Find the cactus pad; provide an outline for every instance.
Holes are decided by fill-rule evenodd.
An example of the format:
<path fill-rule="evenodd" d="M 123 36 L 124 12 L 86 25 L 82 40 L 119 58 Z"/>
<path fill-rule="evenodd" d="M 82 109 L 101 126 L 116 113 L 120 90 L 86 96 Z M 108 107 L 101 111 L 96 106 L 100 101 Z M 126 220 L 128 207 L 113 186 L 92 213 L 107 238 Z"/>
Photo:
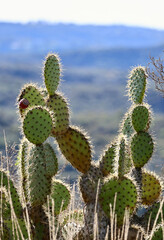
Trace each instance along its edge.
<path fill-rule="evenodd" d="M 24 196 L 26 201 L 27 201 L 27 171 L 26 171 L 28 164 L 28 160 L 27 156 L 30 143 L 25 138 L 23 139 L 22 140 L 19 148 L 18 159 L 18 163 L 20 166 L 21 174 L 20 172 L 21 176 L 21 180 L 20 182 L 21 188 L 21 197 L 23 200 Z"/>
<path fill-rule="evenodd" d="M 29 201 L 31 204 L 31 206 L 38 206 L 44 203 L 47 199 L 47 195 L 49 195 L 51 191 L 51 178 L 48 178 L 46 174 L 47 174 L 46 169 L 46 162 L 45 158 L 44 149 L 43 145 L 35 146 L 37 145 L 32 145 L 29 151 L 28 158 L 29 165 L 28 170 L 28 195 Z"/>
<path fill-rule="evenodd" d="M 157 226 L 157 227 L 154 232 L 152 237 L 151 240 L 163 240 L 164 233 L 163 232 L 162 225 L 161 225 Z"/>
<path fill-rule="evenodd" d="M 16 228 L 14 225 L 16 224 L 13 224 L 12 220 L 5 220 L 4 222 L 7 228 L 8 229 L 9 229 L 10 236 L 13 236 L 10 238 L 4 238 L 4 240 L 22 239 L 22 235 L 23 235 L 23 239 L 27 239 L 28 237 L 27 229 L 27 225 L 25 223 L 23 219 L 17 219 L 18 221 L 19 227 L 21 230 L 21 234 L 20 231 L 17 227 L 17 231 Z"/>
<path fill-rule="evenodd" d="M 30 85 L 25 85 L 23 89 L 22 89 L 20 94 L 18 98 L 19 105 L 19 109 L 22 116 L 23 116 L 26 111 L 31 107 L 36 106 L 45 106 L 45 102 L 43 97 L 38 88 L 34 85 L 28 84 Z M 27 108 L 21 106 L 28 105 Z"/>
<path fill-rule="evenodd" d="M 160 207 L 161 202 L 160 204 L 160 202 L 157 202 L 155 203 L 150 207 L 149 208 L 147 212 L 146 212 L 142 218 L 143 222 L 143 223 L 147 229 L 147 225 L 150 217 L 150 225 L 149 229 L 152 229 L 153 225 L 155 220 Z M 157 224 L 160 224 L 162 221 L 161 214 L 159 214 L 159 216 L 157 220 Z M 162 207 L 162 213 L 164 217 L 164 204 Z"/>
<path fill-rule="evenodd" d="M 49 143 L 45 143 L 43 146 L 44 150 L 46 165 L 46 170 L 47 176 L 53 177 L 51 176 L 53 176 L 57 173 L 58 169 L 58 161 L 55 153 L 53 149 Z"/>
<path fill-rule="evenodd" d="M 115 212 L 117 215 L 117 221 L 119 227 L 123 224 L 123 220 L 125 212 L 125 209 L 128 209 L 132 214 L 136 206 L 137 200 L 137 191 L 136 187 L 132 181 L 130 179 L 126 178 L 118 179 L 114 177 L 105 182 L 100 191 L 99 197 L 100 203 L 106 215 L 110 218 L 110 205 L 111 203 L 113 207 L 115 195 L 117 192 L 116 205 Z"/>
<path fill-rule="evenodd" d="M 141 104 L 143 100 L 145 92 L 146 86 L 146 81 L 147 75 L 146 77 L 145 69 L 142 67 L 135 67 L 131 72 L 129 77 L 130 77 L 128 84 L 129 96 L 133 102 L 137 104 Z"/>
<path fill-rule="evenodd" d="M 52 186 L 51 193 L 50 197 L 54 200 L 54 212 L 55 216 L 59 214 L 60 212 L 65 210 L 68 206 L 70 202 L 71 197 L 70 192 L 68 189 L 68 187 L 60 181 L 55 180 L 54 182 L 53 180 Z M 50 201 L 50 205 L 51 207 L 51 203 Z"/>
<path fill-rule="evenodd" d="M 127 137 L 127 138 L 131 137 L 131 136 L 133 133 L 134 132 L 131 119 L 131 115 L 128 113 L 129 114 L 125 114 L 125 116 L 121 125 L 120 133 L 121 132 L 123 132 L 121 133 Z"/>
<path fill-rule="evenodd" d="M 5 219 L 10 219 L 11 217 L 11 209 L 9 201 L 9 197 L 7 191 L 5 187 L 1 187 L 0 190 L 0 197 L 1 195 L 0 204 L 0 211 L 2 214 L 2 218 Z"/>
<path fill-rule="evenodd" d="M 12 240 L 13 238 L 12 239 L 13 234 L 12 234 L 10 229 L 5 222 L 5 220 L 2 224 L 1 222 L 1 227 L 3 227 L 3 232 L 1 228 L 0 229 L 0 239 L 3 240 Z"/>
<path fill-rule="evenodd" d="M 44 142 L 49 136 L 51 132 L 52 128 L 52 119 L 50 114 L 45 108 L 39 107 L 35 107 L 31 109 L 30 109 L 25 116 L 23 123 L 23 130 L 26 137 L 31 143 L 38 145 Z"/>
<path fill-rule="evenodd" d="M 47 101 L 47 107 L 51 110 L 53 114 L 53 118 L 55 119 L 54 124 L 52 131 L 54 135 L 64 134 L 68 129 L 69 125 L 69 111 L 66 100 L 62 96 L 58 94 L 54 94 L 54 95 L 50 97 Z"/>
<path fill-rule="evenodd" d="M 68 161 L 79 171 L 83 173 L 87 172 L 90 167 L 91 163 L 91 150 L 88 139 L 85 136 L 79 129 L 74 129 L 76 128 L 69 127 L 68 131 L 63 135 L 59 136 L 56 138 L 60 148 L 63 154 Z"/>
<path fill-rule="evenodd" d="M 123 136 L 120 136 L 119 140 L 118 141 L 117 154 L 118 162 L 118 175 L 120 178 L 124 176 L 126 174 L 130 172 L 132 165 L 131 158 L 130 158 L 127 145 L 126 140 Z M 116 161 L 117 163 L 117 160 L 115 160 Z"/>
<path fill-rule="evenodd" d="M 114 173 L 115 168 L 115 164 L 116 148 L 116 143 L 112 143 L 112 144 L 108 146 L 106 151 L 104 153 L 102 157 L 102 160 L 100 162 L 100 169 L 103 174 L 103 176 L 106 176 L 110 174 L 110 173 Z"/>
<path fill-rule="evenodd" d="M 13 206 L 15 213 L 18 218 L 22 216 L 22 207 L 18 193 L 18 192 L 14 185 L 12 180 L 10 179 L 8 175 L 5 171 L 1 170 L 0 173 L 0 183 L 2 180 L 3 182 L 2 186 L 5 187 L 8 192 L 8 196 L 9 196 L 9 192 L 10 190 L 10 194 Z M 2 179 L 3 177 L 3 180 Z"/>
<path fill-rule="evenodd" d="M 53 54 L 49 54 L 46 59 L 45 64 L 44 70 L 45 84 L 50 96 L 54 94 L 58 86 L 60 79 L 60 68 L 59 57 L 57 55 Z"/>
<path fill-rule="evenodd" d="M 140 132 L 136 134 L 132 137 L 131 146 L 131 152 L 132 158 L 134 165 L 134 166 L 139 168 L 144 166 L 148 161 L 151 157 L 153 153 L 154 146 L 152 138 L 149 133 L 145 132 Z"/>
<path fill-rule="evenodd" d="M 159 179 L 155 176 L 156 175 L 151 173 L 145 172 L 143 172 L 142 175 L 142 204 L 146 205 L 150 205 L 154 203 L 159 197 L 161 193 L 161 188 L 162 190 Z"/>
<path fill-rule="evenodd" d="M 149 125 L 150 120 L 150 116 L 149 116 L 150 114 L 148 108 L 145 106 L 141 106 L 143 105 L 139 106 L 138 106 L 133 109 L 132 116 L 132 123 L 134 128 L 136 132 L 138 132 L 146 130 L 148 125 Z"/>

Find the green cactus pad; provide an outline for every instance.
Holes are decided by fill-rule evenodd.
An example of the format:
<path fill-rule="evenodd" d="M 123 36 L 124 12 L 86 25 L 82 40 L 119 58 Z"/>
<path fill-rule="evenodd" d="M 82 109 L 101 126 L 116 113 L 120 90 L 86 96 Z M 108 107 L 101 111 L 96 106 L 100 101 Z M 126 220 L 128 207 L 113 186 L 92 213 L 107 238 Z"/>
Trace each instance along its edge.
<path fill-rule="evenodd" d="M 18 239 L 22 239 L 22 237 L 21 236 L 23 235 L 24 238 L 23 239 L 28 239 L 28 236 L 27 227 L 23 219 L 17 219 L 18 221 L 19 226 L 21 230 L 21 233 L 20 232 L 19 228 L 18 227 L 17 232 L 15 226 L 13 226 L 13 222 L 10 220 L 5 220 L 4 222 L 6 226 L 9 230 L 11 238 L 11 240 L 16 239 L 16 240 Z M 9 239 L 7 238 L 3 240 L 10 240 L 10 237 Z M 22 235 L 21 234 L 22 233 Z"/>
<path fill-rule="evenodd" d="M 152 237 L 151 240 L 163 240 L 164 233 L 163 232 L 164 230 L 162 229 L 162 225 L 161 225 L 157 226 L 157 227 L 154 232 Z"/>
<path fill-rule="evenodd" d="M 123 224 L 123 220 L 125 212 L 125 209 L 128 209 L 131 214 L 132 214 L 136 206 L 137 202 L 137 191 L 136 187 L 132 181 L 130 179 L 126 178 L 118 179 L 114 177 L 105 182 L 100 191 L 99 198 L 100 203 L 105 214 L 110 218 L 110 205 L 111 203 L 113 207 L 115 195 L 117 193 L 116 205 L 115 212 L 117 215 L 117 223 L 119 227 Z"/>
<path fill-rule="evenodd" d="M 125 114 L 125 116 L 121 125 L 121 127 L 120 132 L 128 138 L 130 138 L 134 132 L 131 119 L 131 114 L 127 113 L 129 114 Z"/>
<path fill-rule="evenodd" d="M 9 196 L 9 192 L 10 190 L 10 194 L 13 206 L 15 213 L 18 218 L 22 216 L 22 207 L 19 196 L 17 190 L 14 185 L 12 180 L 10 179 L 8 175 L 4 170 L 0 170 L 0 181 L 1 183 L 1 179 L 3 182 L 2 186 L 5 187 L 8 193 L 8 197 Z M 3 178 L 3 181 L 2 179 Z"/>
<path fill-rule="evenodd" d="M 106 176 L 110 174 L 110 173 L 114 173 L 115 171 L 115 162 L 114 160 L 116 156 L 116 143 L 113 143 L 108 146 L 107 145 L 107 149 L 102 156 L 102 160 L 100 162 L 100 169 L 103 174 L 103 176 Z"/>
<path fill-rule="evenodd" d="M 131 72 L 129 78 L 130 78 L 128 84 L 129 96 L 134 103 L 137 104 L 141 104 L 143 100 L 145 92 L 146 86 L 146 81 L 147 75 L 146 77 L 145 69 L 142 67 L 135 67 Z"/>
<path fill-rule="evenodd" d="M 47 176 L 51 177 L 55 175 L 57 173 L 58 169 L 58 161 L 55 153 L 52 147 L 49 143 L 45 143 L 43 146 L 44 150 L 46 165 L 46 170 Z"/>
<path fill-rule="evenodd" d="M 59 214 L 60 212 L 65 210 L 68 206 L 70 202 L 71 197 L 70 192 L 68 188 L 63 182 L 55 180 L 52 184 L 51 193 L 50 197 L 54 200 L 54 212 L 55 216 Z M 51 205 L 52 203 L 50 202 L 50 206 L 53 206 Z"/>
<path fill-rule="evenodd" d="M 136 134 L 132 137 L 131 146 L 131 153 L 133 162 L 135 167 L 140 168 L 144 166 L 148 161 L 151 157 L 153 153 L 154 146 L 152 138 L 149 133 L 145 132 L 140 132 Z"/>
<path fill-rule="evenodd" d="M 120 178 L 124 176 L 124 175 L 129 173 L 131 169 L 132 165 L 131 159 L 129 155 L 128 148 L 126 141 L 126 139 L 121 135 L 119 139 L 118 140 L 118 145 L 116 153 L 117 153 L 118 163 L 118 175 Z"/>
<path fill-rule="evenodd" d="M 139 105 L 141 106 L 138 106 L 133 109 L 132 116 L 132 123 L 134 128 L 136 132 L 138 132 L 142 131 L 147 130 L 148 127 L 150 122 L 150 114 L 149 109 L 145 106 Z"/>
<path fill-rule="evenodd" d="M 55 54 L 49 54 L 46 59 L 44 68 L 44 72 L 45 84 L 50 96 L 54 94 L 59 84 L 60 78 L 60 68 L 59 57 Z"/>
<path fill-rule="evenodd" d="M 143 172 L 142 175 L 142 204 L 146 205 L 150 205 L 154 203 L 160 196 L 162 188 L 160 182 L 160 181 L 155 174 L 150 173 L 146 172 Z"/>
<path fill-rule="evenodd" d="M 2 213 L 2 217 L 3 221 L 5 219 L 10 219 L 11 217 L 11 209 L 9 201 L 9 197 L 7 191 L 5 187 L 0 187 L 0 196 L 2 196 L 2 199 L 0 199 L 0 212 Z"/>
<path fill-rule="evenodd" d="M 77 128 L 76 129 L 71 127 L 69 127 L 68 131 L 63 135 L 59 136 L 56 138 L 59 145 L 59 147 L 61 151 L 67 160 L 79 171 L 83 173 L 86 173 L 90 167 L 91 165 L 91 150 L 89 142 L 87 138 L 82 131 Z"/>
<path fill-rule="evenodd" d="M 68 105 L 65 98 L 62 96 L 58 94 L 54 94 L 54 95 L 48 98 L 47 103 L 47 107 L 51 110 L 53 114 L 53 118 L 55 119 L 53 129 L 52 131 L 54 135 L 58 135 L 63 134 L 68 130 L 69 124 L 69 112 Z"/>
<path fill-rule="evenodd" d="M 50 135 L 52 128 L 52 119 L 50 114 L 47 110 L 47 109 L 40 107 L 34 107 L 28 111 L 24 118 L 23 125 L 23 131 L 27 139 L 32 143 L 38 145 L 44 142 Z"/>
<path fill-rule="evenodd" d="M 31 204 L 31 206 L 38 206 L 44 203 L 47 199 L 47 195 L 49 195 L 51 190 L 51 178 L 47 177 L 46 166 L 46 162 L 45 158 L 44 149 L 43 145 L 38 146 L 34 145 L 32 145 L 29 151 L 28 158 L 29 165 L 28 168 L 28 195 L 29 201 Z"/>
<path fill-rule="evenodd" d="M 21 91 L 17 101 L 19 102 L 23 99 L 27 99 L 29 103 L 28 108 L 24 109 L 19 108 L 21 115 L 21 116 L 25 116 L 24 115 L 27 111 L 29 109 L 34 106 L 45 106 L 45 102 L 43 97 L 40 91 L 35 85 L 31 84 L 26 84 L 28 85 L 25 85 L 23 89 Z"/>
<path fill-rule="evenodd" d="M 21 181 L 20 180 L 21 188 L 21 198 L 26 201 L 27 201 L 27 171 L 26 171 L 28 164 L 28 160 L 26 156 L 27 156 L 29 147 L 29 143 L 24 137 L 21 142 L 19 148 L 18 158 L 17 165 L 18 163 L 20 167 Z M 25 200 L 24 198 L 25 196 Z"/>
<path fill-rule="evenodd" d="M 144 224 L 146 229 L 147 227 L 147 225 L 150 218 L 150 225 L 149 229 L 151 230 L 153 226 L 154 222 L 156 219 L 156 217 L 158 213 L 160 206 L 161 203 L 159 202 L 154 203 L 152 206 L 149 207 L 147 212 L 142 216 L 143 224 L 143 226 Z M 160 224 L 162 221 L 161 214 L 159 214 L 159 216 L 157 220 L 157 224 Z M 164 217 L 164 204 L 162 207 L 162 213 Z"/>
<path fill-rule="evenodd" d="M 1 228 L 0 229 L 0 239 L 3 240 L 12 240 L 13 238 L 12 239 L 12 235 L 11 231 L 7 225 L 6 223 L 5 225 L 4 221 L 2 227 L 3 225 L 3 232 Z"/>

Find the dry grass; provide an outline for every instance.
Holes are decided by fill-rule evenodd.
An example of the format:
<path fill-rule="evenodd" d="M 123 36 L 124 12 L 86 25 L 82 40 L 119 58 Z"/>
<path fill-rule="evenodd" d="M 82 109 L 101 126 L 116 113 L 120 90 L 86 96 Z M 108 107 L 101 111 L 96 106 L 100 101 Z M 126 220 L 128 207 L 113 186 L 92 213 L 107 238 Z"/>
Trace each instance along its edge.
<path fill-rule="evenodd" d="M 81 218 L 81 214 L 83 210 L 79 203 L 78 210 L 75 206 L 76 195 L 75 192 L 75 184 L 72 189 L 71 198 L 71 202 L 67 211 L 61 212 L 56 225 L 56 218 L 54 214 L 55 203 L 54 203 L 53 199 L 47 198 L 47 207 L 49 226 L 49 230 L 50 240 L 59 240 L 58 235 L 59 231 L 61 231 L 60 226 L 67 215 L 67 219 L 68 217 L 67 223 L 63 226 L 62 230 L 62 234 L 66 240 L 72 240 L 74 235 L 77 233 L 84 224 L 84 222 Z M 104 240 L 108 240 L 109 232 L 110 230 L 110 240 L 129 240 L 129 234 L 130 224 L 129 215 L 128 211 L 125 211 L 124 221 L 122 229 L 117 229 L 117 217 L 115 213 L 115 208 L 117 195 L 116 193 L 114 204 L 114 206 L 110 205 L 110 226 L 107 226 L 107 232 L 106 236 Z M 16 215 L 14 210 L 12 201 L 9 180 L 8 178 L 8 194 L 11 211 L 12 233 L 12 240 L 26 240 L 23 235 L 23 234 L 19 220 Z M 99 184 L 98 184 L 96 200 L 95 202 L 94 219 L 93 230 L 94 236 L 93 240 L 103 240 L 99 239 L 98 226 L 98 218 L 97 209 L 99 188 Z M 28 209 L 25 205 L 25 210 L 23 215 L 27 231 L 28 236 L 28 240 L 32 240 L 31 235 L 30 219 Z M 163 228 L 164 226 L 164 219 L 162 214 L 162 210 L 164 199 L 161 202 L 160 207 L 150 234 L 148 240 L 151 240 L 154 231 L 157 225 L 157 219 L 161 213 Z M 0 236 L 2 237 L 3 233 L 5 230 L 3 227 L 4 220 L 2 215 L 2 211 L 3 199 L 2 192 L 1 190 L 0 203 Z M 4 132 L 5 145 L 6 147 L 6 156 L 7 157 L 3 158 L 1 153 L 1 164 L 3 167 L 3 159 L 7 160 L 6 164 L 8 173 L 9 171 L 9 164 L 10 159 L 8 155 L 8 149 L 5 134 Z M 138 232 L 136 236 L 136 240 L 143 240 L 143 235 Z M 149 232 L 150 218 L 149 220 L 147 229 L 147 233 Z M 74 218 L 72 213 L 76 211 L 76 218 Z M 1 188 L 3 185 L 3 177 L 1 180 Z M 50 200 L 52 207 L 50 209 Z M 163 236 L 164 234 L 164 228 L 163 230 Z"/>

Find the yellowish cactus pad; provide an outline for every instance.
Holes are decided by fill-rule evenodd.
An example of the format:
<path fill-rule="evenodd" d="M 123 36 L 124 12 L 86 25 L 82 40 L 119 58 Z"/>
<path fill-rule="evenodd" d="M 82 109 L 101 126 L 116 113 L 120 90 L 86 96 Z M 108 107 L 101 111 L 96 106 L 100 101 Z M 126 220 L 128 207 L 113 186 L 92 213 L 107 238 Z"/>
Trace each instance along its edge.
<path fill-rule="evenodd" d="M 83 173 L 87 172 L 90 167 L 91 163 L 91 148 L 88 140 L 84 133 L 82 133 L 82 131 L 77 128 L 69 127 L 68 131 L 63 135 L 60 135 L 56 138 L 59 145 L 61 151 L 67 160 L 79 171 Z"/>
<path fill-rule="evenodd" d="M 159 197 L 160 196 L 162 187 L 161 186 L 160 181 L 156 175 L 155 177 L 155 174 L 147 172 L 143 172 L 142 175 L 142 204 L 146 205 L 150 205 L 154 203 Z"/>
<path fill-rule="evenodd" d="M 67 130 L 69 126 L 69 112 L 68 105 L 66 100 L 62 95 L 58 94 L 54 94 L 54 95 L 49 97 L 47 100 L 47 107 L 52 111 L 54 120 L 55 120 L 54 123 L 52 131 L 54 135 L 57 135 L 64 134 Z"/>

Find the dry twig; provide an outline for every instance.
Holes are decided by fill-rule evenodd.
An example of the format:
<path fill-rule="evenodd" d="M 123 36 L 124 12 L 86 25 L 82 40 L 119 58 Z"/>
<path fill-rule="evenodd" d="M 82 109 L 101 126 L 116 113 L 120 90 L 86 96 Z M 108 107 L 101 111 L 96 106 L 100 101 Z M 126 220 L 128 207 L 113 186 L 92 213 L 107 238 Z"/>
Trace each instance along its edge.
<path fill-rule="evenodd" d="M 149 64 L 148 68 L 147 66 L 147 71 L 148 77 L 152 79 L 155 83 L 156 89 L 163 94 L 163 98 L 164 96 L 164 60 L 160 58 L 156 59 L 154 57 L 150 57 L 151 61 Z"/>

